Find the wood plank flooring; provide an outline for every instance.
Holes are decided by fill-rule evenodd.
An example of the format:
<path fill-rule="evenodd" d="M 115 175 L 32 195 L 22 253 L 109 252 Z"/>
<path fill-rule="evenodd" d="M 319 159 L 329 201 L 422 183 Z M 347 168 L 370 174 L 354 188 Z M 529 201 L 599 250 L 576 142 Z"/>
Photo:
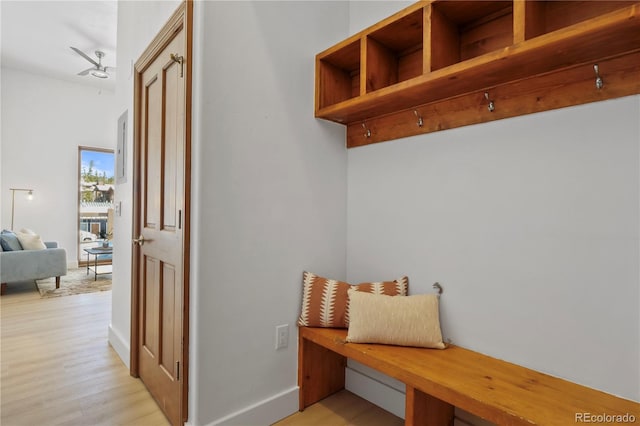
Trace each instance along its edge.
<path fill-rule="evenodd" d="M 108 328 L 111 312 L 111 291 L 45 299 L 41 299 L 33 283 L 9 284 L 6 294 L 0 298 L 0 366 L 0 425 L 5 426 L 57 425 L 126 425 L 157 426 L 169 424 L 141 381 L 130 376 L 128 370 L 108 343 Z"/>
<path fill-rule="evenodd" d="M 111 312 L 111 291 L 45 299 L 41 299 L 33 283 L 10 284 L 6 294 L 0 298 L 0 422 L 1 426 L 70 425 L 86 426 L 103 425 L 165 426 L 168 422 L 142 383 L 130 376 L 128 370 L 108 343 L 108 328 Z M 343 391 L 279 422 L 275 426 L 388 426 L 403 425 L 403 420 L 347 391 Z"/>
<path fill-rule="evenodd" d="M 274 424 L 273 426 L 399 426 L 404 425 L 404 420 L 365 400 L 347 391 L 343 390 L 307 408 L 302 412 L 296 413 Z"/>

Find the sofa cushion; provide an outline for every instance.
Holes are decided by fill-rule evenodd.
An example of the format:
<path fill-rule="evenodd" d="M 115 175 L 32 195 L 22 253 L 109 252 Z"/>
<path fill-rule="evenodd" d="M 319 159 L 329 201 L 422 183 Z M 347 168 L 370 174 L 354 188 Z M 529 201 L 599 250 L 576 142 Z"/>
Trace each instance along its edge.
<path fill-rule="evenodd" d="M 4 251 L 18 251 L 23 249 L 15 233 L 7 230 L 3 230 L 0 234 L 0 244 Z"/>
<path fill-rule="evenodd" d="M 24 250 L 42 250 L 47 248 L 39 235 L 31 233 L 16 232 L 15 234 L 21 245 Z"/>
<path fill-rule="evenodd" d="M 4 283 L 8 283 L 54 277 L 66 275 L 67 271 L 67 258 L 65 249 L 61 248 L 51 248 L 44 250 L 29 250 L 7 251 L 0 253 L 0 282 Z"/>

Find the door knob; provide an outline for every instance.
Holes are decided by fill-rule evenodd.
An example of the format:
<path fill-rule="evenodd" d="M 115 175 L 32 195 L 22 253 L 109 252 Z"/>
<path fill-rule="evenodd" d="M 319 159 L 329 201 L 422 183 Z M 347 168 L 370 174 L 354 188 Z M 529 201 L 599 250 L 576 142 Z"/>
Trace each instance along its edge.
<path fill-rule="evenodd" d="M 135 238 L 132 240 L 133 244 L 137 244 L 140 246 L 141 246 L 145 243 L 145 239 L 143 235 L 141 233 L 140 236 L 137 238 Z"/>

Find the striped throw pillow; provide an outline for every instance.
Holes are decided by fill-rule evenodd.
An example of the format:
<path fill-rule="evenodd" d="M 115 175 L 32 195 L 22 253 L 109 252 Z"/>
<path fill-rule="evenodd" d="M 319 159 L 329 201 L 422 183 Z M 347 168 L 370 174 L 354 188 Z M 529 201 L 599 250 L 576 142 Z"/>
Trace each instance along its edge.
<path fill-rule="evenodd" d="M 405 276 L 392 281 L 365 283 L 354 285 L 341 281 L 325 278 L 306 271 L 303 274 L 303 294 L 301 312 L 298 322 L 298 326 L 340 328 L 347 328 L 349 324 L 349 303 L 348 290 L 352 289 L 363 292 L 393 296 L 406 296 L 408 292 L 408 277 Z"/>

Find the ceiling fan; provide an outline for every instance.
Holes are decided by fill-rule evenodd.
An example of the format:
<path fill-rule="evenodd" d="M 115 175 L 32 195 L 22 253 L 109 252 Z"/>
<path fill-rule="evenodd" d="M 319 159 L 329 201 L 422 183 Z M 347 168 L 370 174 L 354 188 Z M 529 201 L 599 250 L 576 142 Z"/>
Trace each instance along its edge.
<path fill-rule="evenodd" d="M 76 48 L 71 46 L 70 48 L 91 63 L 94 66 L 78 73 L 77 75 L 84 76 L 90 74 L 95 77 L 105 79 L 109 77 L 109 71 L 115 70 L 115 67 L 111 67 L 102 65 L 102 59 L 105 55 L 105 53 L 99 50 L 95 50 L 95 54 L 98 60 L 97 62 L 89 56 L 80 50 Z"/>

